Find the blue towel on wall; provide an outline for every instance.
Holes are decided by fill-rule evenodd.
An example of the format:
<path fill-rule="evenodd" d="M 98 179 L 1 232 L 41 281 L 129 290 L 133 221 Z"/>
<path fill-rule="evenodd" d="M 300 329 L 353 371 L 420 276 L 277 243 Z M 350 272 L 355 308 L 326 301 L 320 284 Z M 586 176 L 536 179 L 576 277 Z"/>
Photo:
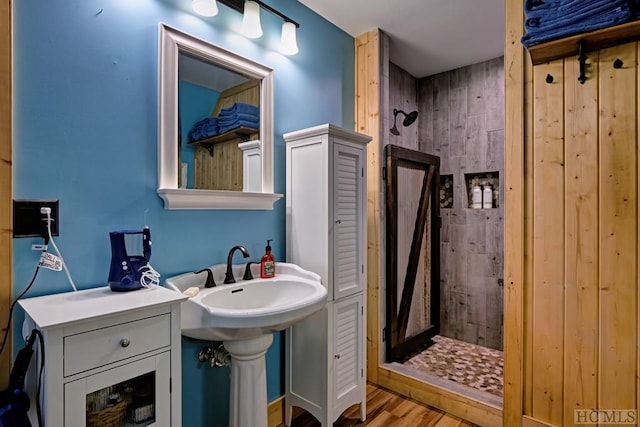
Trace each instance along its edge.
<path fill-rule="evenodd" d="M 608 18 L 604 15 L 616 14 L 625 12 L 629 13 L 629 7 L 626 0 L 617 0 L 613 2 L 609 0 L 577 0 L 585 2 L 584 6 L 572 12 L 560 13 L 561 12 L 550 13 L 546 16 L 542 16 L 533 18 L 528 18 L 525 22 L 525 29 L 528 31 L 549 31 L 571 26 L 577 24 L 584 24 L 593 21 L 597 21 Z"/>
<path fill-rule="evenodd" d="M 593 15 L 588 19 L 578 20 L 571 21 L 569 25 L 558 25 L 541 27 L 535 30 L 527 32 L 521 39 L 522 44 L 526 47 L 535 44 L 585 32 L 593 31 L 619 24 L 628 21 L 631 14 L 628 6 L 622 6 L 610 12 Z"/>
<path fill-rule="evenodd" d="M 221 109 L 218 115 L 219 118 L 239 113 L 246 114 L 251 114 L 255 116 L 260 116 L 259 107 L 253 105 L 242 103 L 237 103 L 230 107 Z"/>

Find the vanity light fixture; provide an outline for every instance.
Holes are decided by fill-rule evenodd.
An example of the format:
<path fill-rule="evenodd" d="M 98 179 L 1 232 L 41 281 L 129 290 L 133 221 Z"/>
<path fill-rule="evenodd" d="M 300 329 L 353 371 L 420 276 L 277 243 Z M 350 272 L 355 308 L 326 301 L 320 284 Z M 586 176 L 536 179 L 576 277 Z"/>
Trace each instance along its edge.
<path fill-rule="evenodd" d="M 282 54 L 289 55 L 294 55 L 298 53 L 298 49 L 296 35 L 296 27 L 294 23 L 290 22 L 284 22 L 282 26 L 281 40 L 279 49 Z"/>
<path fill-rule="evenodd" d="M 248 1 L 244 2 L 244 10 L 242 28 L 242 33 L 247 37 L 252 39 L 259 38 L 263 35 L 260 18 L 260 7 L 258 3 L 254 1 Z"/>
<path fill-rule="evenodd" d="M 298 23 L 288 17 L 260 0 L 217 0 L 221 3 L 243 14 L 242 33 L 249 38 L 259 38 L 263 35 L 260 19 L 260 10 L 264 9 L 270 13 L 277 16 L 283 20 L 281 39 L 279 48 L 280 52 L 286 55 L 294 55 L 298 53 L 298 49 L 296 37 L 297 30 L 300 26 Z M 194 4 L 199 1 L 216 1 L 214 0 L 194 0 Z"/>
<path fill-rule="evenodd" d="M 198 14 L 202 16 L 210 17 L 214 16 L 218 14 L 218 8 L 215 0 L 192 0 L 192 6 L 193 10 Z"/>

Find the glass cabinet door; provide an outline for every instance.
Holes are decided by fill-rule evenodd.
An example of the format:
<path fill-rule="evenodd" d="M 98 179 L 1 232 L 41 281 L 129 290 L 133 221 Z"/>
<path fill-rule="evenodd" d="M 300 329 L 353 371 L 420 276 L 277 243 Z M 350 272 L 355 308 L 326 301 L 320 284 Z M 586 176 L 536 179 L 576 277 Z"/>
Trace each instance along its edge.
<path fill-rule="evenodd" d="M 170 425 L 170 354 L 166 352 L 82 378 L 65 384 L 64 391 L 65 425 L 77 427 L 142 427 L 151 426 L 158 427 Z"/>

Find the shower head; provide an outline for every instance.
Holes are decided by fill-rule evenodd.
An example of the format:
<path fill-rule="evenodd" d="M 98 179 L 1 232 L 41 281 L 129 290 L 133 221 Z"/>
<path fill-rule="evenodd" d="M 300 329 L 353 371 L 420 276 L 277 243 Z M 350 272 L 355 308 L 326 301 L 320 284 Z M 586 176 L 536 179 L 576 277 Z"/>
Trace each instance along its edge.
<path fill-rule="evenodd" d="M 418 116 L 418 111 L 413 111 L 407 114 L 407 113 L 401 110 L 393 109 L 394 119 L 394 124 L 390 131 L 393 135 L 398 135 L 400 134 L 397 128 L 396 123 L 397 115 L 402 113 L 405 117 L 402 123 L 405 127 L 409 126 L 414 123 Z"/>
<path fill-rule="evenodd" d="M 406 115 L 403 121 L 403 126 L 407 127 L 414 123 L 418 116 L 418 112 L 416 111 L 411 112 L 408 114 L 404 113 L 405 112 L 399 111 Z"/>

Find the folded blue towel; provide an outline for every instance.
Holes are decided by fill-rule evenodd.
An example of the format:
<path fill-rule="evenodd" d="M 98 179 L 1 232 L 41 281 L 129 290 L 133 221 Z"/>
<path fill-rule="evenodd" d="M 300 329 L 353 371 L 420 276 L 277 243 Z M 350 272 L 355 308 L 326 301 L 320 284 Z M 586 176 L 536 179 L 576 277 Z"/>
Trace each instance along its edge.
<path fill-rule="evenodd" d="M 622 23 L 628 20 L 630 16 L 630 11 L 628 7 L 621 6 L 607 13 L 592 15 L 589 19 L 575 20 L 568 25 L 556 25 L 552 27 L 542 27 L 535 30 L 529 31 L 522 37 L 521 42 L 526 47 L 535 44 L 585 32 L 593 31 Z"/>
<path fill-rule="evenodd" d="M 255 128 L 259 128 L 259 121 L 251 121 L 239 120 L 231 124 L 225 126 L 221 126 L 219 130 L 220 133 L 224 133 L 231 130 L 243 126 L 241 127 Z"/>
<path fill-rule="evenodd" d="M 251 114 L 239 113 L 228 116 L 218 116 L 218 121 L 220 126 L 227 125 L 239 120 L 251 121 L 255 121 L 259 122 L 260 118 L 259 116 Z"/>
<path fill-rule="evenodd" d="M 219 133 L 218 119 L 211 117 L 207 117 L 196 122 L 192 127 L 188 134 L 188 142 L 197 141 L 201 139 L 213 136 Z"/>
<path fill-rule="evenodd" d="M 563 28 L 571 26 L 575 24 L 583 24 L 593 20 L 599 20 L 602 16 L 630 10 L 626 0 L 616 0 L 612 2 L 611 0 L 578 0 L 587 3 L 584 7 L 572 12 L 562 13 L 555 13 L 533 18 L 528 18 L 525 22 L 525 27 L 527 31 L 549 31 Z"/>
<path fill-rule="evenodd" d="M 540 16 L 540 14 L 545 14 L 551 11 L 555 11 L 563 0 L 525 0 L 524 9 L 525 15 L 528 17 L 533 17 Z"/>
<path fill-rule="evenodd" d="M 562 0 L 556 12 L 561 15 L 588 12 L 589 9 L 599 8 L 602 6 L 609 6 L 612 10 L 623 5 L 629 5 L 629 0 Z"/>
<path fill-rule="evenodd" d="M 244 103 L 237 103 L 230 107 L 221 109 L 218 115 L 219 118 L 225 116 L 233 115 L 237 113 L 250 114 L 257 116 L 260 116 L 259 107 L 252 105 Z"/>

